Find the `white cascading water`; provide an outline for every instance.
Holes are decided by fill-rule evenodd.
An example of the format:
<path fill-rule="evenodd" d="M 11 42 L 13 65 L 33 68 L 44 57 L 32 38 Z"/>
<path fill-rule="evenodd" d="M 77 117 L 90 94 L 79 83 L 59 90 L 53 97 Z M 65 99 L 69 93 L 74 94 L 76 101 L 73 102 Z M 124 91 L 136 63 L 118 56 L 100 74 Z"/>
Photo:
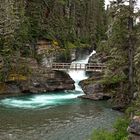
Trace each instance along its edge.
<path fill-rule="evenodd" d="M 49 108 L 57 105 L 61 105 L 68 104 L 68 102 L 72 99 L 74 99 L 84 94 L 81 88 L 78 84 L 80 81 L 89 78 L 86 75 L 84 70 L 69 70 L 68 73 L 75 82 L 75 90 L 71 91 L 64 91 L 56 93 L 52 93 L 40 95 L 34 95 L 23 97 L 8 98 L 0 101 L 0 104 L 9 107 L 14 107 L 27 109 L 44 108 Z M 91 56 L 96 52 L 94 50 L 91 54 L 84 59 L 83 60 L 79 60 L 72 62 L 71 66 L 71 68 L 74 63 L 80 63 L 87 64 L 90 57 Z"/>
<path fill-rule="evenodd" d="M 83 70 L 69 70 L 68 74 L 69 74 L 71 78 L 75 81 L 75 89 L 76 91 L 80 91 L 83 92 L 81 88 L 78 84 L 80 81 L 89 78 L 86 76 L 86 72 Z M 91 54 L 84 59 L 80 60 L 77 60 L 73 62 L 72 61 L 71 68 L 73 64 L 78 63 L 83 64 L 87 64 L 89 59 L 92 55 L 96 53 L 94 50 Z"/>

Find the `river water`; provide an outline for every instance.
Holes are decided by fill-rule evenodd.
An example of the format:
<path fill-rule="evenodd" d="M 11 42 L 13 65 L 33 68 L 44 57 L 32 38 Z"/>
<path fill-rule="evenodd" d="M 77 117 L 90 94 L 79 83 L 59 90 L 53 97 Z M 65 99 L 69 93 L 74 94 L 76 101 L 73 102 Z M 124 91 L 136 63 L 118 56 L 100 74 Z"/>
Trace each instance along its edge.
<path fill-rule="evenodd" d="M 83 71 L 79 71 L 71 70 L 67 72 L 75 81 L 75 90 L 71 91 L 56 92 L 52 93 L 36 95 L 31 95 L 19 97 L 14 97 L 0 100 L 0 140 L 85 140 L 89 139 L 93 129 L 100 128 L 104 128 L 111 129 L 113 123 L 119 115 L 120 117 L 121 114 L 110 109 L 107 103 L 103 101 L 99 101 L 99 102 L 80 99 L 76 97 L 84 94 L 82 90 L 78 84 L 79 81 L 88 78 Z M 95 53 L 94 50 L 91 54 L 82 60 L 74 61 L 71 66 L 75 63 L 82 63 L 87 64 L 90 56 Z"/>

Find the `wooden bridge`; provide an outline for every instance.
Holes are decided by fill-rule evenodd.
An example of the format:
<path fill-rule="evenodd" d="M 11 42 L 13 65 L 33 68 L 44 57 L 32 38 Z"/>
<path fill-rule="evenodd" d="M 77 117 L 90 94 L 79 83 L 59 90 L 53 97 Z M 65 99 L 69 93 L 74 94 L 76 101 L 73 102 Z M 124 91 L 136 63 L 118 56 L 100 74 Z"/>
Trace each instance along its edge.
<path fill-rule="evenodd" d="M 52 70 L 78 70 L 93 71 L 103 71 L 106 67 L 106 66 L 102 64 L 92 63 L 85 64 L 83 63 L 53 63 L 51 67 Z"/>

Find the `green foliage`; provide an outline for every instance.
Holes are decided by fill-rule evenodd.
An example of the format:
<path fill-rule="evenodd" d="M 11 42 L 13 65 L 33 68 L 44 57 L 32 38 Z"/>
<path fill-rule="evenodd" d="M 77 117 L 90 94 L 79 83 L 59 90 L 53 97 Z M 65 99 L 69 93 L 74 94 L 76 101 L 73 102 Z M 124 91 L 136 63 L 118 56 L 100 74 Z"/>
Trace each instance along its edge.
<path fill-rule="evenodd" d="M 58 0 L 58 3 L 64 5 L 66 4 L 67 0 Z"/>
<path fill-rule="evenodd" d="M 72 49 L 74 49 L 78 47 L 74 44 L 70 42 L 67 42 L 67 48 Z"/>
<path fill-rule="evenodd" d="M 132 114 L 138 116 L 140 116 L 140 97 L 137 97 L 137 99 L 133 101 L 129 107 L 127 108 L 126 112 L 127 116 L 130 116 Z M 137 94 L 138 94 L 138 93 L 137 92 Z"/>
<path fill-rule="evenodd" d="M 121 118 L 119 119 L 118 119 L 114 125 L 114 130 L 112 131 L 108 131 L 103 129 L 103 130 L 98 129 L 94 131 L 92 135 L 91 140 L 128 140 L 127 136 L 128 136 L 127 128 L 129 123 L 129 120 L 125 118 Z"/>
<path fill-rule="evenodd" d="M 114 126 L 114 130 L 115 129 L 113 136 L 114 134 L 114 139 L 117 140 L 125 140 L 126 139 L 128 135 L 127 128 L 129 124 L 130 121 L 126 118 L 121 118 L 117 120 Z"/>
<path fill-rule="evenodd" d="M 111 22 L 108 24 L 110 24 L 109 29 L 110 33 L 107 40 L 105 41 L 101 41 L 98 46 L 97 51 L 101 53 L 102 53 L 103 57 L 105 55 L 107 59 L 105 62 L 107 66 L 107 69 L 105 70 L 103 79 L 100 81 L 104 86 L 105 91 L 106 91 L 118 94 L 118 96 L 112 96 L 118 100 L 119 94 L 119 93 L 125 95 L 123 96 L 127 96 L 129 93 L 128 89 L 129 73 L 129 37 L 130 33 L 128 29 L 128 19 L 129 21 L 128 14 L 129 8 L 126 6 L 122 4 L 120 8 L 120 5 L 114 4 L 109 10 L 109 12 L 112 12 L 109 17 Z"/>
<path fill-rule="evenodd" d="M 135 77 L 135 81 L 137 90 L 140 96 L 140 24 L 138 25 L 137 25 L 135 29 L 136 31 L 137 36 L 136 40 L 135 53 L 134 59 L 135 73 L 136 74 Z"/>
<path fill-rule="evenodd" d="M 104 0 L 93 0 L 89 1 L 85 0 L 80 1 L 78 0 L 34 0 L 27 1 L 21 0 L 18 1 L 14 0 L 9 0 L 8 2 L 4 1 L 1 4 L 0 11 L 2 11 L 2 15 L 0 19 L 0 31 L 3 31 L 3 35 L 0 38 L 0 46 L 1 48 L 0 53 L 4 58 L 4 66 L 8 70 L 4 73 L 8 73 L 10 71 L 13 57 L 12 59 L 11 55 L 18 59 L 20 57 L 32 57 L 36 58 L 40 61 L 40 56 L 36 56 L 35 49 L 36 44 L 37 40 L 44 38 L 54 40 L 58 40 L 60 46 L 66 50 L 62 54 L 65 60 L 70 60 L 70 49 L 80 47 L 89 47 L 88 43 L 93 45 L 97 43 L 101 38 L 104 38 L 105 29 L 104 24 L 105 26 L 105 17 Z"/>
<path fill-rule="evenodd" d="M 100 41 L 97 46 L 99 46 L 97 48 L 97 52 L 101 52 L 108 53 L 110 49 L 110 48 L 107 41 L 105 39 L 104 41 Z"/>
<path fill-rule="evenodd" d="M 116 84 L 122 82 L 124 82 L 126 80 L 126 76 L 122 73 L 123 74 L 119 73 L 121 74 L 110 75 L 109 77 L 109 75 L 105 77 L 101 80 L 100 79 L 100 83 L 104 84 L 105 85 Z"/>
<path fill-rule="evenodd" d="M 102 130 L 98 129 L 97 130 L 96 129 L 92 135 L 92 136 L 91 140 L 114 140 L 113 134 L 110 132 L 106 130 Z"/>

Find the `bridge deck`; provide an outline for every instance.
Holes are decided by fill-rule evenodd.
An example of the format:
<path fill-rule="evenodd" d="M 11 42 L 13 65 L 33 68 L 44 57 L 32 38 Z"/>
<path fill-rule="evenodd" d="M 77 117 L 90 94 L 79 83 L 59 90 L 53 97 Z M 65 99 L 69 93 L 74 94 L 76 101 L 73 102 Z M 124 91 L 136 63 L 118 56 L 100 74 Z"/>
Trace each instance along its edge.
<path fill-rule="evenodd" d="M 73 64 L 69 63 L 53 63 L 52 65 L 52 69 L 55 70 L 70 70 L 68 69 L 73 70 L 78 70 L 93 71 L 102 71 L 107 67 L 105 65 L 101 64 L 87 63 L 89 64 L 79 63 L 71 63 Z"/>

